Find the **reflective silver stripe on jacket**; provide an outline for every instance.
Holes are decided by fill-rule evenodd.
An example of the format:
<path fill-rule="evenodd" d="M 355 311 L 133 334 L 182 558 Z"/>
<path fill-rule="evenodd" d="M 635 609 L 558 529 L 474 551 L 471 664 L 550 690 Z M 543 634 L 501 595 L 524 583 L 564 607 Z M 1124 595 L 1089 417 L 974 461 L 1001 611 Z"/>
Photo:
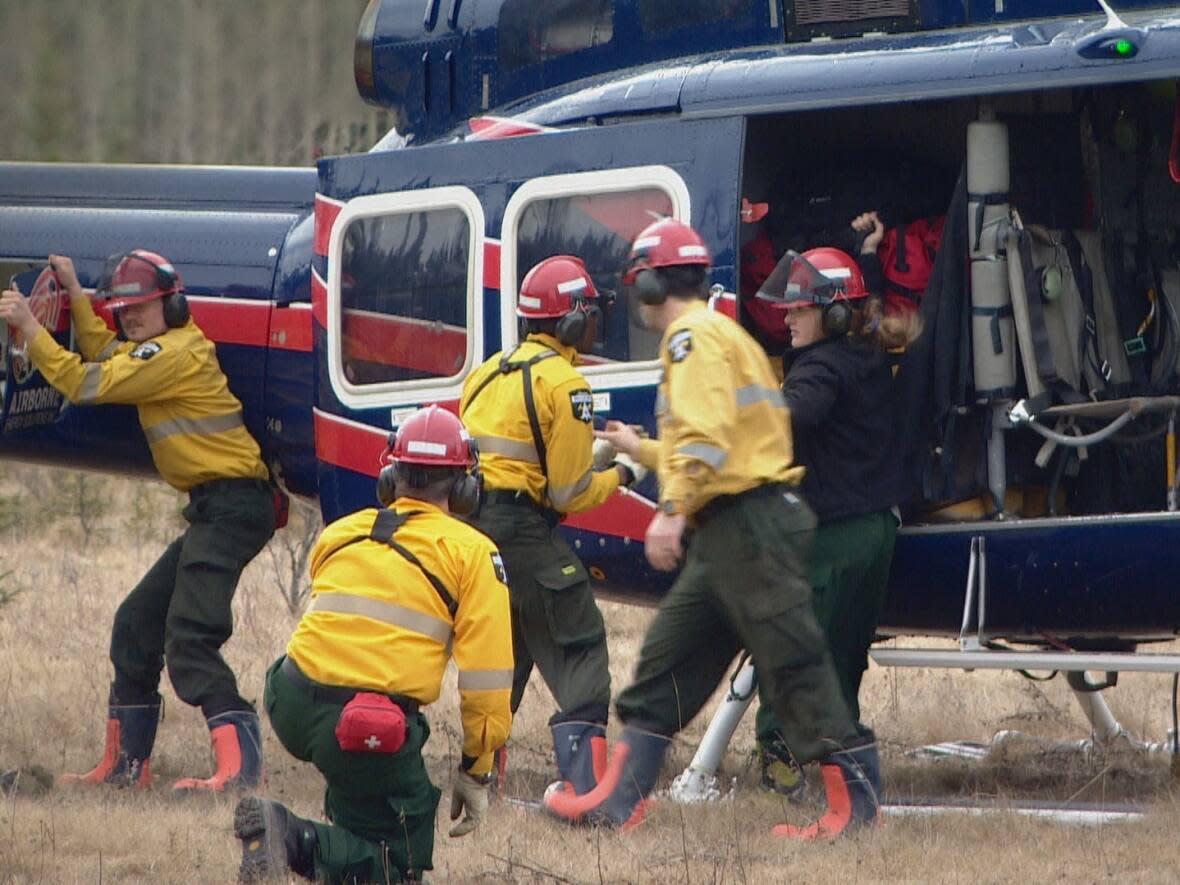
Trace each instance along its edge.
<path fill-rule="evenodd" d="M 118 349 L 120 342 L 116 340 L 111 342 L 99 352 L 96 359 L 99 363 L 107 360 L 114 356 Z"/>
<path fill-rule="evenodd" d="M 102 368 L 100 363 L 89 362 L 84 364 L 84 377 L 78 393 L 78 403 L 83 404 L 93 404 L 97 399 L 101 382 Z"/>
<path fill-rule="evenodd" d="M 556 488 L 549 488 L 548 497 L 555 508 L 560 509 L 567 507 L 581 494 L 590 487 L 593 477 L 592 470 L 587 470 L 574 484 Z"/>
<path fill-rule="evenodd" d="M 655 399 L 654 412 L 657 415 L 661 415 L 668 411 L 668 398 L 663 388 L 662 387 L 657 390 Z"/>
<path fill-rule="evenodd" d="M 243 426 L 242 413 L 238 411 L 226 415 L 198 418 L 177 418 L 161 422 L 144 431 L 149 444 L 155 443 L 174 435 L 201 435 L 223 432 Z"/>
<path fill-rule="evenodd" d="M 478 446 L 480 454 L 494 454 L 520 461 L 539 464 L 540 460 L 535 446 L 531 441 L 527 442 L 492 436 L 475 436 L 474 438 Z"/>
<path fill-rule="evenodd" d="M 718 447 L 703 443 L 690 443 L 679 447 L 676 452 L 682 455 L 700 460 L 707 464 L 715 470 L 719 470 L 727 458 L 727 453 Z"/>
<path fill-rule="evenodd" d="M 357 615 L 419 633 L 446 645 L 451 639 L 452 628 L 450 624 L 427 614 L 396 604 L 354 595 L 335 593 L 322 593 L 315 596 L 310 607 L 313 611 L 340 614 Z"/>
<path fill-rule="evenodd" d="M 737 389 L 736 398 L 738 407 L 750 406 L 762 402 L 767 402 L 774 407 L 785 408 L 785 401 L 780 390 L 776 388 L 769 388 L 758 385 L 748 385 Z"/>
<path fill-rule="evenodd" d="M 512 688 L 513 672 L 510 668 L 501 670 L 465 671 L 460 670 L 458 674 L 458 689 L 475 691 L 508 689 Z"/>

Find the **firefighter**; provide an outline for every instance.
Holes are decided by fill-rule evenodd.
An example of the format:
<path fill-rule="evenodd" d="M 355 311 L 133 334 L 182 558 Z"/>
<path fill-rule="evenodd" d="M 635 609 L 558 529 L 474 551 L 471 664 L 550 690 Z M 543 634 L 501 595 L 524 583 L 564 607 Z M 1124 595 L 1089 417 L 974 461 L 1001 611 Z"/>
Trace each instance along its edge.
<path fill-rule="evenodd" d="M 903 318 L 884 317 L 879 294 L 871 293 L 857 260 L 841 250 L 823 247 L 784 257 L 778 278 L 789 281 L 783 291 L 762 293 L 785 309 L 785 326 L 790 332 L 790 346 L 783 355 L 785 379 L 783 391 L 791 416 L 795 458 L 807 470 L 800 488 L 816 514 L 818 525 L 807 564 L 816 615 L 830 646 L 843 696 L 862 735 L 873 733 L 860 723 L 858 693 L 886 591 L 898 521 L 894 509 L 903 496 L 904 475 L 894 447 L 895 405 L 888 349 L 895 341 L 891 328 Z M 756 731 L 761 759 L 763 788 L 790 795 L 803 787 L 803 779 L 768 705 L 758 710 Z M 876 250 L 873 234 L 864 248 Z"/>
<path fill-rule="evenodd" d="M 496 542 L 503 556 L 509 577 L 515 663 L 511 708 L 516 712 L 535 664 L 559 706 L 550 723 L 559 774 L 577 793 L 587 792 L 595 784 L 595 763 L 605 764 L 605 729 L 611 695 L 605 629 L 584 566 L 556 529 L 564 514 L 587 510 L 604 502 L 620 485 L 632 485 L 647 473 L 626 456 L 599 472 L 593 468 L 593 395 L 584 377 L 574 368 L 579 354 L 592 350 L 600 316 L 598 291 L 580 258 L 562 255 L 544 259 L 529 271 L 521 284 L 516 311 L 524 340 L 510 351 L 496 354 L 474 372 L 465 383 L 459 413 L 480 447 L 486 491 L 476 525 Z"/>
<path fill-rule="evenodd" d="M 113 310 L 119 333 L 117 337 L 95 313 L 80 284 L 71 259 L 52 255 L 49 262 L 69 295 L 73 325 L 81 356 L 59 346 L 33 315 L 19 292 L 6 290 L 0 298 L 0 319 L 22 330 L 30 358 L 43 376 L 73 404 L 135 404 L 155 466 L 164 480 L 190 498 L 183 514 L 189 525 L 181 537 L 173 541 L 119 607 L 115 615 L 110 651 L 115 673 L 109 696 L 105 748 L 99 765 L 84 775 L 63 775 L 63 782 L 150 786 L 150 762 L 160 711 L 159 679 L 166 662 L 172 686 L 182 701 L 201 708 L 207 722 L 217 766 L 209 779 L 185 778 L 173 784 L 177 790 L 213 790 L 255 786 L 263 773 L 259 721 L 252 704 L 239 694 L 234 675 L 218 651 L 232 633 L 231 603 L 242 571 L 275 531 L 275 497 L 259 447 L 243 423 L 241 403 L 229 390 L 212 344 L 190 317 L 181 279 L 167 259 L 154 252 L 138 249 L 111 257 L 95 296 Z"/>
<path fill-rule="evenodd" d="M 440 792 L 429 780 L 421 752 L 431 730 L 420 708 L 437 700 L 448 659 L 457 664 L 463 739 L 461 761 L 452 785 L 451 819 L 464 818 L 449 831 L 452 837 L 472 832 L 486 814 L 494 751 L 506 741 L 511 725 L 512 638 L 503 564 L 491 540 L 454 516 L 472 511 L 479 501 L 478 455 L 458 418 L 433 405 L 414 414 L 390 438 L 376 486 L 380 505 L 339 519 L 324 529 L 311 555 L 312 600 L 282 656 L 268 669 L 264 703 L 276 735 L 292 756 L 315 765 L 326 779 L 324 810 L 330 824 L 301 820 L 279 803 L 253 796 L 239 801 L 233 827 L 242 844 L 241 881 L 283 877 L 288 870 L 304 878 L 337 882 L 381 882 L 417 879 L 432 866 L 435 818 Z"/>
<path fill-rule="evenodd" d="M 641 822 L 671 739 L 705 704 L 742 646 L 753 656 L 766 694 L 799 758 L 822 761 L 830 809 L 819 822 L 807 828 L 781 827 L 775 830 L 797 838 L 829 838 L 876 818 L 879 769 L 876 745 L 858 734 L 840 692 L 826 643 L 812 611 L 805 561 L 815 519 L 796 489 L 804 471 L 792 463 L 788 414 L 765 352 L 737 323 L 706 308 L 709 253 L 697 232 L 679 221 L 666 218 L 647 227 L 634 242 L 624 280 L 635 287 L 645 324 L 663 334 L 660 354 L 664 374 L 657 397 L 659 440 L 642 440 L 628 427 L 611 421 L 601 436 L 658 471 L 661 491 L 658 510 L 644 538 L 647 559 L 656 569 L 680 572 L 646 634 L 632 684 L 617 697 L 616 710 L 625 727 L 597 788 L 585 797 L 554 789 L 545 798 L 546 809 L 564 819 L 627 828 Z"/>

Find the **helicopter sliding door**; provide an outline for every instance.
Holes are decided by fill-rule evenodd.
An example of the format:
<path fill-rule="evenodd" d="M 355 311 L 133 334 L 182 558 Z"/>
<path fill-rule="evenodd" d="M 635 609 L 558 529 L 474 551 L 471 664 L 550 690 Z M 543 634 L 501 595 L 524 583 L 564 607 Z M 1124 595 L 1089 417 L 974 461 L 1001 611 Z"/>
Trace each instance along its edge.
<path fill-rule="evenodd" d="M 423 403 L 456 404 L 467 375 L 489 355 L 518 341 L 514 301 L 520 281 L 533 264 L 550 255 L 568 253 L 583 257 L 599 289 L 614 295 L 599 342 L 583 370 L 594 388 L 596 413 L 654 428 L 652 409 L 658 376 L 657 339 L 641 326 L 619 278 L 632 238 L 656 217 L 671 216 L 690 221 L 703 235 L 715 257 L 714 281 L 733 289 L 745 120 L 731 118 L 693 121 L 664 120 L 539 133 L 505 140 L 471 140 L 327 160 L 320 164 L 314 288 L 317 361 L 317 444 L 326 517 L 371 502 L 378 455 L 391 425 Z M 620 496 L 613 513 L 577 521 L 585 542 L 602 551 L 640 536 L 649 512 L 637 496 Z"/>

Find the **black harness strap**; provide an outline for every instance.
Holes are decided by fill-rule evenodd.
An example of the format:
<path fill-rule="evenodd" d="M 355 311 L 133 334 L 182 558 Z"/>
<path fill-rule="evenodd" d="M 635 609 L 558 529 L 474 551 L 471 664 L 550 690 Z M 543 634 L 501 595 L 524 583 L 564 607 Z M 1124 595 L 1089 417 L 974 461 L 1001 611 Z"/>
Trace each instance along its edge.
<path fill-rule="evenodd" d="M 1062 240 L 1078 290 L 1083 309 L 1084 319 L 1079 344 L 1079 352 L 1083 360 L 1089 363 L 1104 385 L 1109 384 L 1112 372 L 1109 362 L 1102 357 L 1098 336 L 1094 302 L 1093 273 L 1082 252 L 1080 243 L 1075 233 L 1071 229 L 1063 232 Z"/>
<path fill-rule="evenodd" d="M 379 511 L 368 538 L 384 543 L 420 570 L 431 584 L 445 605 L 453 618 L 458 610 L 458 604 L 441 580 L 424 566 L 414 554 L 395 540 L 395 532 L 415 514 L 406 514 L 387 509 L 383 509 Z"/>
<path fill-rule="evenodd" d="M 512 358 L 520 348 L 520 344 L 511 353 L 501 357 L 498 372 L 490 373 L 480 384 L 468 399 L 463 411 L 470 407 L 477 397 L 496 379 L 516 371 L 522 371 L 523 391 L 526 410 L 534 445 L 543 475 L 548 483 L 547 450 L 542 433 L 535 401 L 531 371 L 533 366 L 542 361 L 559 355 L 557 351 L 547 348 L 526 360 L 513 360 Z"/>

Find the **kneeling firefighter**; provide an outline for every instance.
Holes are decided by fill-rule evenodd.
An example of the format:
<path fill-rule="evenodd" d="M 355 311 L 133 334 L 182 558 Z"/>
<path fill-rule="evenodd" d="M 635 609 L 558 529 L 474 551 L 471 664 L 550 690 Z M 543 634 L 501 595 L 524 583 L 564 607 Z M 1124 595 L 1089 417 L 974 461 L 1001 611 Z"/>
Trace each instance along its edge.
<path fill-rule="evenodd" d="M 604 621 L 593 597 L 586 569 L 557 528 L 565 514 L 584 511 L 603 503 L 621 485 L 631 485 L 645 477 L 645 470 L 624 456 L 602 470 L 594 470 L 593 395 L 586 380 L 575 367 L 579 353 L 588 353 L 596 342 L 602 300 L 582 260 L 561 254 L 539 262 L 523 278 L 516 309 L 524 339 L 515 349 L 494 355 L 468 377 L 461 399 L 460 414 L 481 450 L 486 493 L 475 525 L 495 541 L 503 555 L 509 578 L 515 664 L 511 709 L 518 709 L 535 664 L 560 709 L 550 720 L 559 775 L 580 794 L 592 789 L 605 762 L 605 731 L 611 695 Z"/>
<path fill-rule="evenodd" d="M 451 820 L 466 815 L 449 833 L 457 837 L 473 831 L 486 813 L 494 752 L 509 736 L 512 674 L 511 630 L 506 577 L 498 551 L 488 538 L 454 516 L 474 511 L 479 499 L 477 450 L 455 415 L 433 406 L 414 413 L 390 439 L 376 487 L 382 509 L 364 509 L 326 527 L 311 554 L 312 602 L 281 657 L 268 671 L 263 702 L 277 737 L 293 756 L 316 766 L 328 782 L 323 806 L 330 824 L 301 820 L 279 803 L 257 797 L 244 798 L 235 809 L 234 832 L 242 842 L 241 881 L 253 881 L 292 872 L 305 878 L 338 882 L 379 882 L 415 879 L 432 867 L 435 818 L 440 792 L 429 780 L 421 752 L 431 730 L 420 708 L 437 700 L 448 659 L 457 664 L 463 736 L 462 759 L 452 787 Z"/>
<path fill-rule="evenodd" d="M 616 698 L 616 712 L 626 726 L 597 787 L 584 797 L 556 789 L 545 796 L 546 810 L 563 820 L 627 828 L 641 822 L 673 736 L 700 711 L 743 646 L 751 653 L 769 701 L 799 758 L 822 761 L 829 811 L 811 827 L 775 828 L 797 839 L 831 838 L 877 818 L 880 767 L 875 741 L 858 733 L 842 697 L 827 644 L 813 612 L 805 562 L 816 519 L 797 491 L 803 470 L 793 464 L 789 416 L 765 352 L 738 323 L 707 309 L 709 253 L 698 233 L 678 220 L 666 219 L 648 226 L 634 242 L 624 280 L 635 287 L 645 325 L 663 334 L 660 350 L 663 376 L 657 396 L 659 440 L 642 440 L 628 426 L 612 421 L 598 435 L 659 473 L 661 502 L 644 538 L 646 558 L 657 570 L 679 571 L 644 639 L 633 682 Z"/>

